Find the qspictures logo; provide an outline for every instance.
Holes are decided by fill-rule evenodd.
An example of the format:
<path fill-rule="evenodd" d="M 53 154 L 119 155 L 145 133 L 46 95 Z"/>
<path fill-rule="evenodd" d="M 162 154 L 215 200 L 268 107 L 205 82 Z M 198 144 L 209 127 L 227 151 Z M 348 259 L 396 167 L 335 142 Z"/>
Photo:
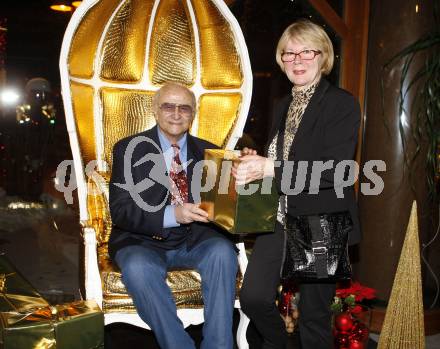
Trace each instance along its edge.
<path fill-rule="evenodd" d="M 122 163 L 117 163 L 112 165 L 123 169 L 123 183 L 111 183 L 110 185 L 126 191 L 139 208 L 147 212 L 156 212 L 165 206 L 168 200 L 169 190 L 172 179 L 168 173 L 165 158 L 171 159 L 174 151 L 170 148 L 167 152 L 163 153 L 160 147 L 152 139 L 145 136 L 136 136 L 130 140 L 125 149 Z M 328 161 L 275 161 L 274 166 L 281 169 L 281 193 L 285 195 L 296 195 L 303 193 L 310 195 L 316 195 L 322 190 L 334 190 L 337 197 L 343 200 L 345 193 L 345 189 L 354 185 L 359 178 L 360 170 L 359 164 L 355 160 Z M 190 182 L 190 190 L 195 202 L 200 202 L 202 192 L 208 192 L 213 189 L 219 176 L 218 194 L 226 194 L 232 179 L 231 173 L 232 161 L 224 160 L 219 168 L 213 160 L 203 160 L 194 162 L 190 160 L 181 165 L 181 170 L 185 171 L 189 165 L 193 166 Z M 360 190 L 363 195 L 378 195 L 384 190 L 384 182 L 377 172 L 386 172 L 386 163 L 381 160 L 370 160 L 362 166 L 363 177 L 370 182 L 360 183 Z M 57 166 L 55 188 L 64 194 L 64 198 L 69 205 L 73 203 L 72 192 L 77 188 L 73 160 L 64 160 Z M 272 185 L 275 185 L 273 177 L 264 177 L 261 183 L 250 183 L 246 185 L 235 185 L 236 192 L 242 195 L 251 195 L 258 191 L 263 195 L 272 193 Z M 145 201 L 141 194 L 156 185 L 162 186 L 168 189 L 167 194 L 160 202 L 153 205 Z M 144 155 L 133 163 L 133 156 L 136 148 L 143 142 L 148 143 L 155 151 Z M 88 163 L 85 169 L 85 173 L 88 178 L 100 176 L 96 170 L 96 160 Z M 150 169 L 146 175 L 136 182 L 132 172 L 141 165 Z M 203 181 L 203 172 L 210 174 Z M 69 171 L 71 177 L 67 180 Z"/>

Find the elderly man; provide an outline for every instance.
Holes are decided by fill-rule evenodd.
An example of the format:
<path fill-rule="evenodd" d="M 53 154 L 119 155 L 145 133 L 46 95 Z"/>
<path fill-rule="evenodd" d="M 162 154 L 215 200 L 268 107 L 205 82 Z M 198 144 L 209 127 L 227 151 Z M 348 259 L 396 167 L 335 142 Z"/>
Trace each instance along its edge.
<path fill-rule="evenodd" d="M 178 349 L 195 348 L 194 343 L 177 316 L 176 307 L 170 290 L 166 283 L 167 271 L 171 269 L 192 268 L 201 273 L 205 320 L 201 348 L 233 348 L 232 325 L 232 315 L 235 296 L 235 281 L 237 270 L 237 255 L 233 244 L 220 233 L 208 221 L 206 212 L 193 202 L 191 190 L 192 171 L 196 162 L 203 159 L 205 148 L 217 148 L 213 144 L 187 134 L 194 116 L 196 103 L 194 94 L 184 86 L 176 83 L 167 83 L 153 96 L 153 109 L 157 125 L 149 130 L 121 140 L 114 145 L 112 175 L 110 186 L 110 208 L 113 226 L 109 244 L 110 255 L 120 268 L 123 281 L 133 300 L 140 317 L 151 327 L 161 348 Z M 127 169 L 131 172 L 134 184 L 144 181 L 146 189 L 137 196 L 130 193 L 130 188 L 125 186 Z M 157 173 L 162 173 L 165 182 L 157 179 Z"/>

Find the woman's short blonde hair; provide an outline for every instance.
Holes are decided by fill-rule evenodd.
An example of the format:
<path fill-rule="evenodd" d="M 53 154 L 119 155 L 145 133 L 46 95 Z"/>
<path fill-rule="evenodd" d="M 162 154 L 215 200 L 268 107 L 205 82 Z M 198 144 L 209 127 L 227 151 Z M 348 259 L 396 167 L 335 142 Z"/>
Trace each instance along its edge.
<path fill-rule="evenodd" d="M 301 43 L 309 44 L 321 52 L 319 60 L 320 64 L 321 73 L 325 75 L 329 74 L 332 69 L 334 61 L 334 52 L 332 43 L 329 37 L 322 27 L 306 19 L 302 19 L 295 22 L 285 29 L 279 40 L 276 51 L 276 60 L 282 71 L 285 72 L 284 65 L 281 59 L 281 56 L 289 40 L 295 40 Z"/>

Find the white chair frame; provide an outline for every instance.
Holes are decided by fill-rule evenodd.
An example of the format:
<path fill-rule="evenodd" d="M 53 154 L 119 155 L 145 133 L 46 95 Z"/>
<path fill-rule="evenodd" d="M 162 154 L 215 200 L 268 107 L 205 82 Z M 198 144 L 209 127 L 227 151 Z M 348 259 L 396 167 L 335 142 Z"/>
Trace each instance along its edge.
<path fill-rule="evenodd" d="M 82 19 L 89 10 L 101 0 L 84 0 L 73 14 L 66 30 L 60 55 L 60 66 L 62 93 L 68 133 L 73 156 L 74 172 L 78 189 L 78 198 L 80 214 L 80 220 L 83 225 L 83 234 L 85 249 L 85 281 L 86 299 L 95 300 L 102 309 L 102 292 L 101 279 L 98 267 L 96 233 L 93 227 L 87 226 L 88 217 L 87 206 L 87 183 L 84 164 L 82 159 L 72 103 L 70 82 L 75 81 L 97 88 L 106 86 L 106 82 L 100 80 L 96 72 L 101 64 L 97 58 L 95 62 L 95 75 L 88 80 L 71 77 L 68 70 L 68 55 L 74 34 Z M 235 36 L 237 48 L 240 53 L 243 76 L 243 83 L 240 89 L 231 91 L 238 91 L 243 95 L 240 111 L 226 148 L 233 149 L 236 143 L 241 136 L 244 128 L 250 103 L 252 90 L 252 73 L 247 48 L 239 24 L 226 5 L 223 0 L 211 0 L 217 7 L 230 24 Z M 105 313 L 105 325 L 120 322 L 131 324 L 139 327 L 149 329 L 148 325 L 143 322 L 137 314 L 131 313 Z M 178 309 L 178 315 L 185 327 L 203 323 L 203 309 Z M 246 337 L 246 331 L 249 320 L 240 308 L 240 303 L 236 299 L 235 306 L 240 312 L 240 320 L 236 336 L 239 349 L 249 349 Z M 238 259 L 240 271 L 244 276 L 248 262 L 243 242 L 236 244 L 239 250 Z M 121 87 L 129 89 L 143 89 L 154 90 L 158 88 L 147 81 L 142 81 L 138 84 L 126 84 Z M 199 81 L 192 88 L 197 98 L 205 92 Z M 101 152 L 97 151 L 98 156 L 97 163 L 98 171 L 106 170 L 106 165 L 99 157 Z M 197 134 L 197 115 L 191 133 Z M 157 7 L 159 2 L 164 0 L 154 0 L 153 12 Z M 95 99 L 95 110 L 99 109 L 99 103 Z M 192 10 L 191 1 L 187 0 L 188 7 Z M 98 151 L 101 145 L 97 139 L 97 145 Z M 193 24 L 194 22 L 194 13 L 191 13 Z M 94 97 L 98 99 L 98 93 Z M 121 4 L 125 1 L 121 0 Z"/>

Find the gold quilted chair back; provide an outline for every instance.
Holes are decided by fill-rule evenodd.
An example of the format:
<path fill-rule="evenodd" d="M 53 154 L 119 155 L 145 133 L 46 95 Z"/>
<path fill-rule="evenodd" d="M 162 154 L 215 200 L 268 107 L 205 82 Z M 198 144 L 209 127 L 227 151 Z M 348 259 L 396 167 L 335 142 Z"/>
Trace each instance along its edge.
<path fill-rule="evenodd" d="M 111 223 L 108 206 L 108 182 L 111 170 L 113 145 L 121 138 L 149 129 L 155 122 L 152 111 L 152 95 L 166 81 L 177 81 L 189 87 L 195 94 L 198 101 L 198 108 L 190 133 L 226 148 L 233 148 L 242 133 L 250 103 L 252 87 L 252 76 L 247 51 L 240 28 L 223 0 L 85 0 L 73 15 L 64 37 L 60 61 L 62 91 L 67 124 L 74 161 L 79 198 L 80 218 L 85 231 L 92 228 L 96 236 L 97 260 L 103 295 L 102 303 L 104 311 L 121 310 L 134 311 L 131 299 L 127 296 L 118 272 L 108 259 L 107 244 Z M 86 261 L 86 296 L 96 298 L 100 304 L 99 290 L 92 279 L 93 272 L 88 271 L 90 261 Z M 181 273 L 169 274 L 169 281 L 177 292 L 184 281 Z M 200 282 L 200 277 L 194 272 L 188 272 L 194 282 Z M 183 299 L 180 305 L 176 296 L 178 306 L 188 306 Z M 190 306 L 198 303 L 192 299 Z"/>

